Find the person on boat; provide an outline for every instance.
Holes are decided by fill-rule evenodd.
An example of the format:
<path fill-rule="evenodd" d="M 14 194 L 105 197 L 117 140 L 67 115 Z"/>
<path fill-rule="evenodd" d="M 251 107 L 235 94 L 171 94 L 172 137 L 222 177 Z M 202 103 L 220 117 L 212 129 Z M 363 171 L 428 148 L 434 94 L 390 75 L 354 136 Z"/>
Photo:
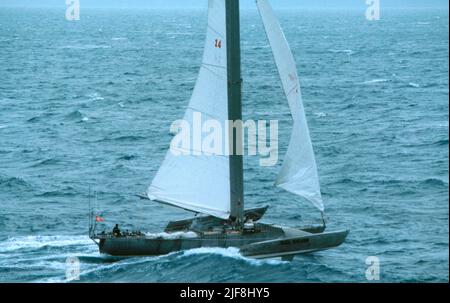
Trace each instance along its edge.
<path fill-rule="evenodd" d="M 113 229 L 113 235 L 117 237 L 119 237 L 121 234 L 121 232 L 117 223 Z"/>
<path fill-rule="evenodd" d="M 244 224 L 244 231 L 255 231 L 255 224 L 251 218 L 247 220 L 246 220 Z"/>

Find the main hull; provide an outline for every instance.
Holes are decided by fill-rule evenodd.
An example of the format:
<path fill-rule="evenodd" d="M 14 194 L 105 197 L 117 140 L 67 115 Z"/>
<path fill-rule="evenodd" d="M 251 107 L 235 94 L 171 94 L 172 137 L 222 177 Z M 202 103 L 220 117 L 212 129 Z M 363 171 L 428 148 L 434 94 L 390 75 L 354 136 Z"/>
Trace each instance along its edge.
<path fill-rule="evenodd" d="M 331 248 L 340 245 L 346 238 L 348 231 L 329 232 L 325 233 L 321 232 L 320 228 L 308 229 L 314 233 L 299 229 L 286 228 L 262 224 L 258 224 L 257 229 L 250 231 L 235 231 L 190 233 L 167 233 L 163 235 L 147 235 L 123 236 L 117 237 L 110 235 L 97 235 L 92 238 L 99 246 L 100 253 L 116 256 L 150 256 L 163 255 L 178 251 L 186 250 L 204 247 L 218 247 L 223 248 L 234 247 L 239 248 L 242 255 L 255 258 L 267 258 L 280 257 L 288 259 L 298 254 L 307 253 Z"/>

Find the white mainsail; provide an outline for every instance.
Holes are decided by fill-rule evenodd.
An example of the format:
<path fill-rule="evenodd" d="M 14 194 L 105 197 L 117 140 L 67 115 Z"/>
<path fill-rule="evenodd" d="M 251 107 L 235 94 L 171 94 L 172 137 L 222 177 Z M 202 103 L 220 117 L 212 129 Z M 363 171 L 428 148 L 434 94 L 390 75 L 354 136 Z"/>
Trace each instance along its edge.
<path fill-rule="evenodd" d="M 284 91 L 288 101 L 293 121 L 293 130 L 291 136 L 290 143 L 282 167 L 277 180 L 276 185 L 290 192 L 303 197 L 315 205 L 320 211 L 324 212 L 324 207 L 320 189 L 319 180 L 315 158 L 301 96 L 300 85 L 298 78 L 296 66 L 292 53 L 279 23 L 270 5 L 267 0 L 256 0 L 257 4 L 274 57 L 275 62 L 279 73 Z"/>
<path fill-rule="evenodd" d="M 148 191 L 148 197 L 152 200 L 170 204 L 175 206 L 225 219 L 229 219 L 230 211 L 230 184 L 229 157 L 222 155 L 194 155 L 200 151 L 195 151 L 192 143 L 187 155 L 176 156 L 169 150 Z M 208 23 L 203 60 L 195 87 L 187 110 L 183 119 L 193 126 L 193 116 L 195 112 L 201 113 L 202 121 L 213 119 L 223 124 L 221 129 L 225 129 L 225 123 L 228 119 L 227 63 L 226 19 L 225 0 L 209 0 Z"/>

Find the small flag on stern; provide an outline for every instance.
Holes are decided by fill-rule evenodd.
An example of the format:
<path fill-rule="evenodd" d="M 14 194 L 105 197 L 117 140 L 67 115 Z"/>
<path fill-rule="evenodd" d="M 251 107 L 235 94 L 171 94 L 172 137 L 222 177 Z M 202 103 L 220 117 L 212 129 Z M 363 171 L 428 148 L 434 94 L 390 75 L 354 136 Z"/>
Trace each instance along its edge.
<path fill-rule="evenodd" d="M 103 218 L 97 215 L 95 218 L 95 221 L 98 222 L 102 222 L 105 220 Z"/>

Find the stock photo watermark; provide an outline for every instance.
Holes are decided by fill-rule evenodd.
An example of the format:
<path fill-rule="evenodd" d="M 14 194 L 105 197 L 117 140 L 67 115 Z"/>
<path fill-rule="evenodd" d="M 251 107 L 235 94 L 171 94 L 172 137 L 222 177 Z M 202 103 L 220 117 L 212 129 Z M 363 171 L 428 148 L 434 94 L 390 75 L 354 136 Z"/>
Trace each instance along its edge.
<path fill-rule="evenodd" d="M 366 12 L 366 19 L 369 21 L 376 21 L 380 20 L 380 0 L 366 0 L 367 9 Z"/>
<path fill-rule="evenodd" d="M 66 15 L 65 13 L 66 20 L 71 21 L 76 21 L 80 20 L 80 4 L 79 0 L 67 0 L 65 1 L 66 5 Z"/>
<path fill-rule="evenodd" d="M 66 260 L 66 281 L 75 281 L 80 280 L 80 262 L 78 258 L 74 256 L 72 257 L 68 257 Z"/>
<path fill-rule="evenodd" d="M 378 257 L 374 256 L 370 256 L 366 258 L 365 263 L 368 267 L 366 270 L 365 275 L 367 280 L 370 281 L 379 281 L 380 279 L 380 260 Z"/>
<path fill-rule="evenodd" d="M 191 155 L 198 156 L 217 156 L 244 155 L 246 150 L 249 156 L 255 156 L 260 155 L 259 162 L 261 166 L 274 166 L 278 161 L 278 120 L 261 120 L 257 121 L 251 120 L 243 121 L 239 120 L 235 121 L 221 121 L 210 119 L 202 122 L 202 114 L 199 112 L 194 112 L 192 116 L 192 122 L 185 120 L 178 120 L 172 123 L 169 131 L 175 136 L 172 140 L 170 147 L 171 153 L 176 156 L 187 156 Z M 267 137 L 267 128 L 269 128 L 270 138 Z M 238 143 L 234 147 L 234 140 Z"/>

